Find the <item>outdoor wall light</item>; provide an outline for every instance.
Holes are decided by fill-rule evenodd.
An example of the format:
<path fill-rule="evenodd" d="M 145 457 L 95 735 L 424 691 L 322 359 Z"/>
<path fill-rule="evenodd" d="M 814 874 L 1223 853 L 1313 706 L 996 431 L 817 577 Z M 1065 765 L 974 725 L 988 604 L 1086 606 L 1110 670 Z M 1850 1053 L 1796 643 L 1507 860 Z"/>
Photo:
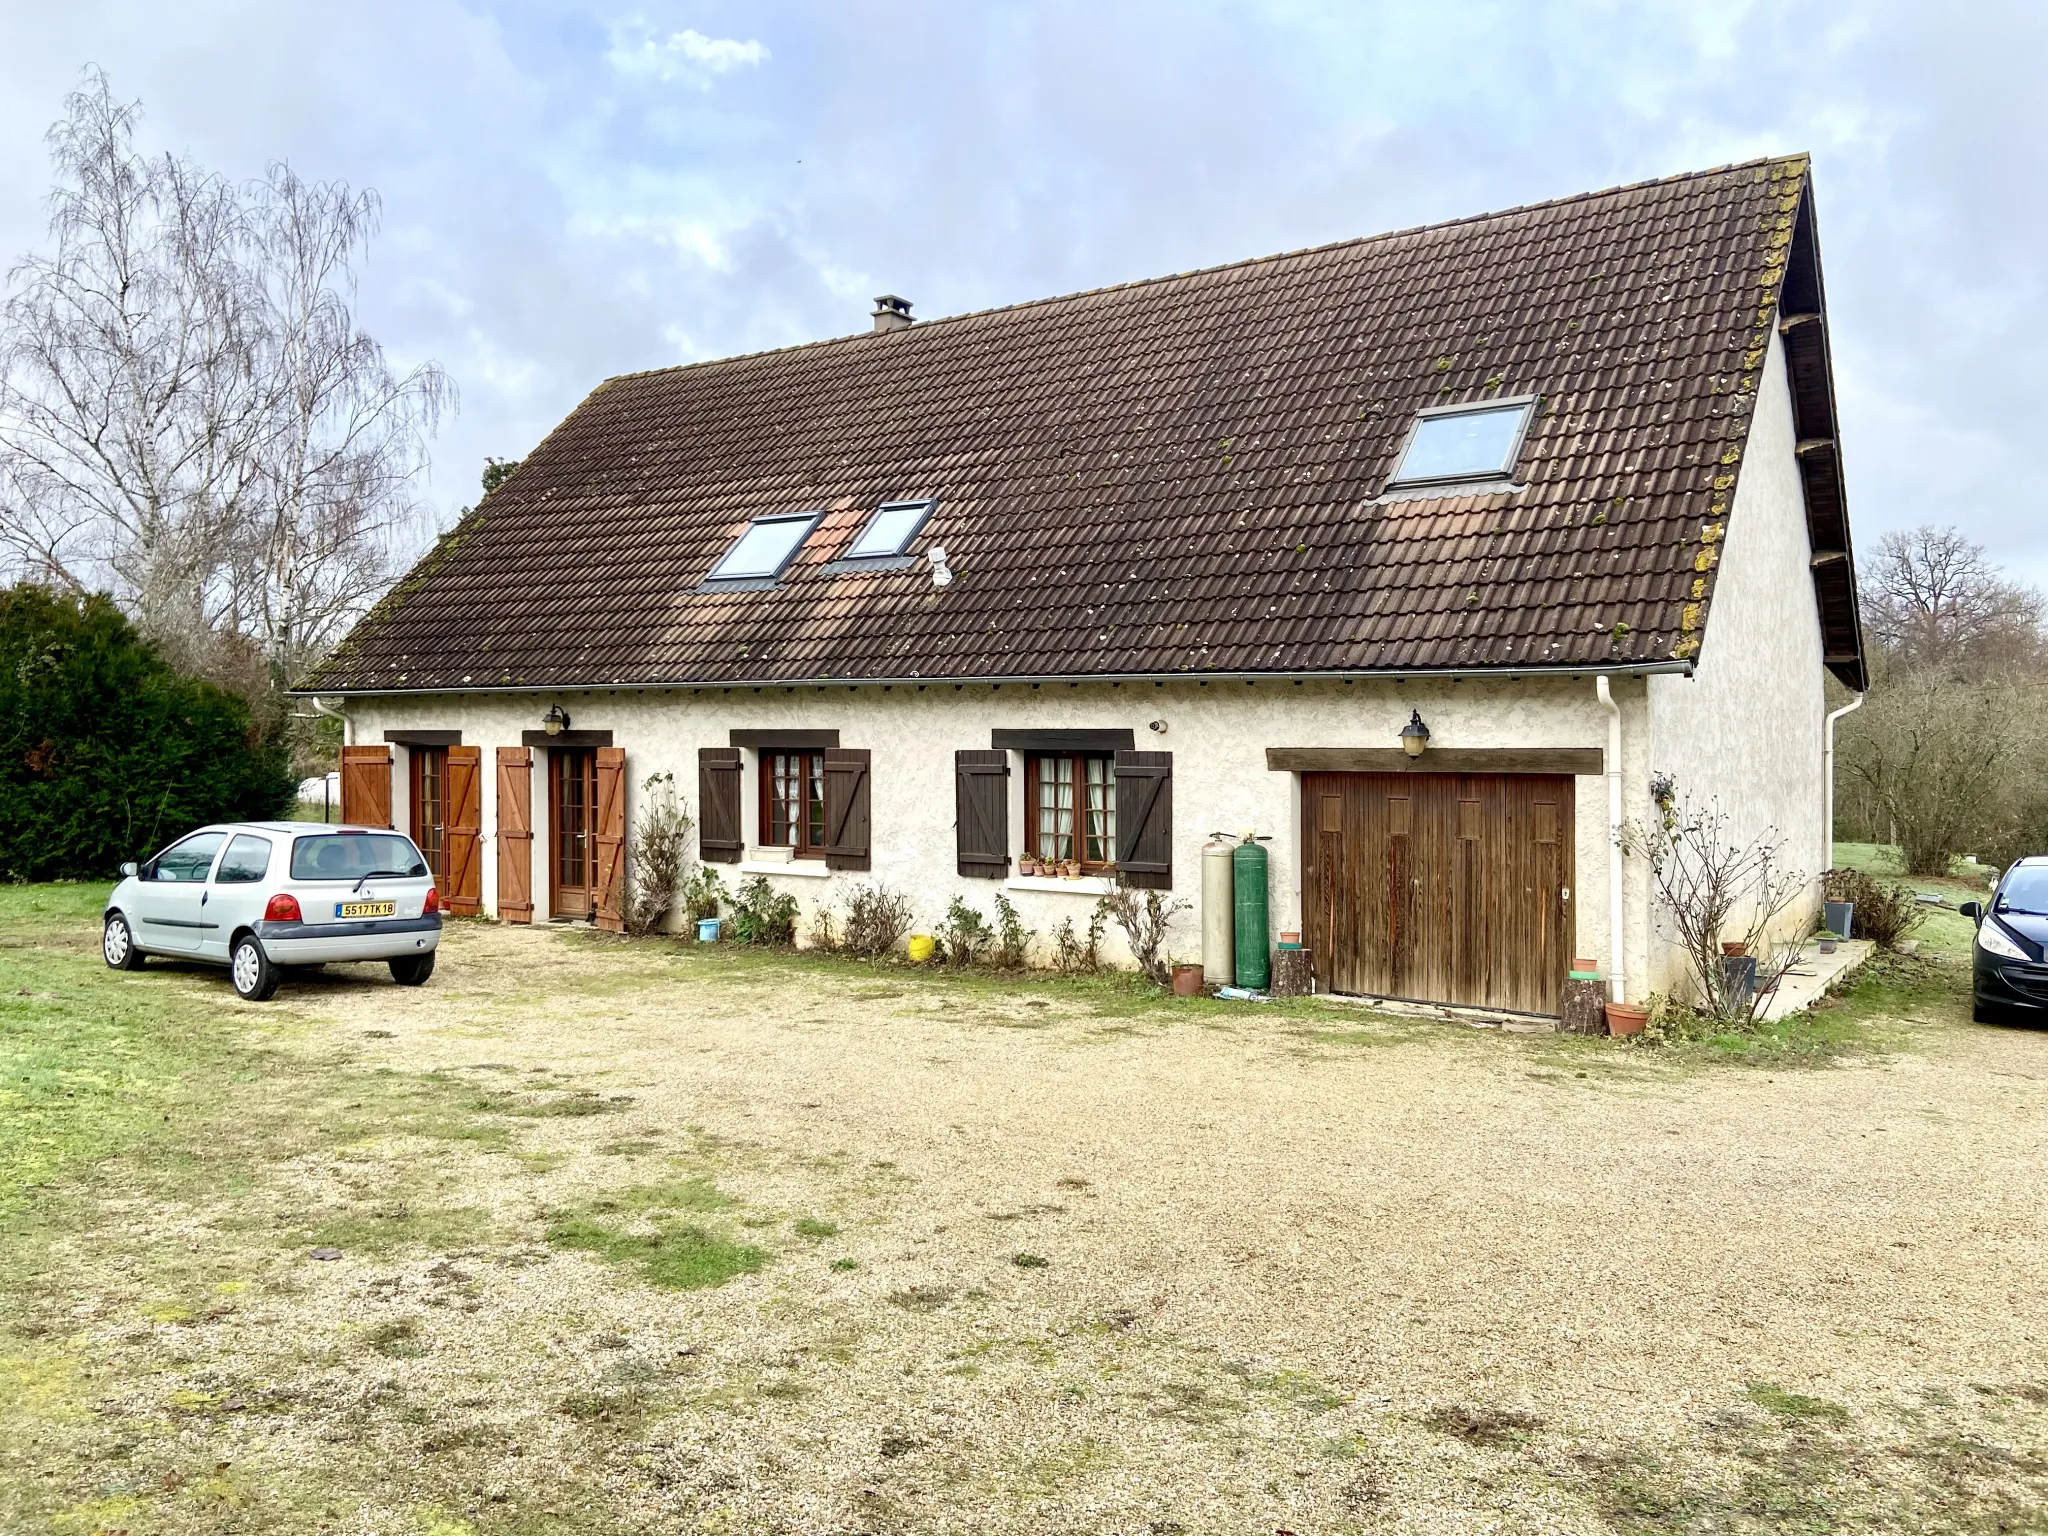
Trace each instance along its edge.
<path fill-rule="evenodd" d="M 546 733 L 551 736 L 558 736 L 570 726 L 570 716 L 560 708 L 559 703 L 551 706 L 542 721 Z"/>
<path fill-rule="evenodd" d="M 1410 758 L 1419 758 L 1427 747 L 1430 737 L 1429 729 L 1421 719 L 1418 710 L 1411 710 L 1411 721 L 1400 731 L 1401 745 Z"/>

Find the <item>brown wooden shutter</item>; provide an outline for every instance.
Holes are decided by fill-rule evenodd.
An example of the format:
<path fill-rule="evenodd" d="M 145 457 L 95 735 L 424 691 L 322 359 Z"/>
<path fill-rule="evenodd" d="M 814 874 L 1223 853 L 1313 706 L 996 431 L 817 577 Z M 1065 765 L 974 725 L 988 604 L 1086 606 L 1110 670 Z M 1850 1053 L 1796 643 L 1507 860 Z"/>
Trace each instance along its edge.
<path fill-rule="evenodd" d="M 595 750 L 596 790 L 596 814 L 594 821 L 597 854 L 594 899 L 596 926 L 607 931 L 623 932 L 624 867 L 626 828 L 626 798 L 625 751 L 614 747 L 600 747 Z"/>
<path fill-rule="evenodd" d="M 704 862 L 738 863 L 742 857 L 744 840 L 741 800 L 741 751 L 736 748 L 709 747 L 700 749 L 699 814 L 699 856 Z"/>
<path fill-rule="evenodd" d="M 342 819 L 344 823 L 373 827 L 391 828 L 392 756 L 388 745 L 343 746 L 341 758 Z"/>
<path fill-rule="evenodd" d="M 452 915 L 475 916 L 481 911 L 481 861 L 480 856 L 482 763 L 480 747 L 455 745 L 446 748 L 447 776 L 446 876 L 449 889 L 441 894 Z"/>
<path fill-rule="evenodd" d="M 1117 870 L 1121 883 L 1132 887 L 1172 889 L 1172 753 L 1123 750 L 1115 754 Z"/>
<path fill-rule="evenodd" d="M 1008 751 L 958 750 L 956 754 L 956 841 L 958 874 L 971 878 L 1004 879 L 1010 870 L 1008 819 Z"/>
<path fill-rule="evenodd" d="M 498 918 L 509 923 L 531 923 L 533 914 L 532 889 L 532 750 L 525 747 L 499 747 L 497 753 Z"/>
<path fill-rule="evenodd" d="M 824 752 L 826 839 L 825 852 L 828 869 L 866 871 L 871 868 L 871 766 L 869 749 L 828 748 Z"/>

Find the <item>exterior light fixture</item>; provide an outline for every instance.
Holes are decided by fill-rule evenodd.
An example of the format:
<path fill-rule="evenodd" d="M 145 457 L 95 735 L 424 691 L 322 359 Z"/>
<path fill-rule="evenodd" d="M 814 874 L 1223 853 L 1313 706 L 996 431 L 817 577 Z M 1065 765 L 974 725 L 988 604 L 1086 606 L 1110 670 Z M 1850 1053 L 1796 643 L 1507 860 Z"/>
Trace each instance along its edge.
<path fill-rule="evenodd" d="M 559 703 L 551 706 L 542 721 L 546 733 L 551 736 L 558 736 L 570 726 L 570 716 L 560 708 Z"/>
<path fill-rule="evenodd" d="M 1421 719 L 1418 710 L 1411 710 L 1411 721 L 1400 731 L 1401 745 L 1410 758 L 1419 758 L 1427 747 L 1430 737 L 1429 729 Z"/>

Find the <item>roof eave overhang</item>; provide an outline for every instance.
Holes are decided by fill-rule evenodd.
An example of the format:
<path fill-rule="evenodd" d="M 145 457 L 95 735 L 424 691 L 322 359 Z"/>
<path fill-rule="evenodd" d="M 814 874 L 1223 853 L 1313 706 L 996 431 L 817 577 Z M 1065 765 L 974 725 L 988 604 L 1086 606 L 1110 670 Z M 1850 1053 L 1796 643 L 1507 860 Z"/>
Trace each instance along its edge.
<path fill-rule="evenodd" d="M 784 689 L 847 689 L 914 686 L 980 686 L 1246 682 L 1475 681 L 1523 681 L 1547 678 L 1619 677 L 1692 674 L 1694 664 L 1686 659 L 1654 662 L 1471 668 L 1418 668 L 1130 673 L 963 675 L 839 678 L 653 679 L 617 682 L 546 682 L 484 685 L 469 684 L 423 687 L 377 687 L 293 688 L 287 696 L 329 698 L 414 697 L 490 694 L 525 695 L 577 692 L 688 692 Z"/>

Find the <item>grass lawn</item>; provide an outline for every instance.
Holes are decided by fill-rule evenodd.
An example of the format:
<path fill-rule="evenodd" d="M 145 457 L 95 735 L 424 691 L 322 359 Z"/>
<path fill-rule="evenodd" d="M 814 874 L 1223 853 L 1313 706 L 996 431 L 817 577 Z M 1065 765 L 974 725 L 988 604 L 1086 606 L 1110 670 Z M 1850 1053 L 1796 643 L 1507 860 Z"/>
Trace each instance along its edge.
<path fill-rule="evenodd" d="M 0 887 L 0 1531 L 49 1533 L 988 1532 L 1975 1532 L 2048 1530 L 2048 1312 L 2038 1171 L 2048 1150 L 2048 1035 L 1969 1024 L 1954 913 L 1931 917 L 1919 957 L 1885 959 L 1830 1006 L 1749 1041 L 1672 1047 L 1503 1033 L 1312 1000 L 1261 1007 L 1165 999 L 1124 979 L 960 976 L 566 931 L 452 923 L 432 984 L 399 990 L 375 967 L 332 967 L 248 1007 L 217 972 L 161 963 L 120 975 L 97 957 L 98 886 Z"/>

